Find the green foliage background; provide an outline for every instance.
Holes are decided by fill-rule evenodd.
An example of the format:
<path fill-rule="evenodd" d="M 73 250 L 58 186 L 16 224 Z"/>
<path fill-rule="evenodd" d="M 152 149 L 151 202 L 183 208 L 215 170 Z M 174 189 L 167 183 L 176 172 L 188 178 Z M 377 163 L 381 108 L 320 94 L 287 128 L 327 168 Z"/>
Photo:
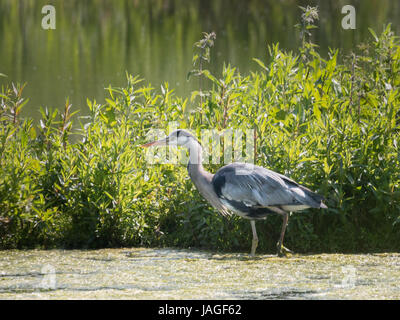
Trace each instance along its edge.
<path fill-rule="evenodd" d="M 0 248 L 42 247 L 89 248 L 124 246 L 169 246 L 248 251 L 252 241 L 249 221 L 234 217 L 226 220 L 215 212 L 199 195 L 187 175 L 185 166 L 166 164 L 148 165 L 143 149 L 136 146 L 148 141 L 147 133 L 153 128 L 166 129 L 171 121 L 200 135 L 201 129 L 256 129 L 256 164 L 283 173 L 325 196 L 329 210 L 309 210 L 290 216 L 285 245 L 297 252 L 358 252 L 396 250 L 400 247 L 399 134 L 400 94 L 400 49 L 398 41 L 388 26 L 379 37 L 371 30 L 371 42 L 359 48 L 357 53 L 347 57 L 339 57 L 338 51 L 331 50 L 327 59 L 321 57 L 312 43 L 305 40 L 298 53 L 284 52 L 276 45 L 270 47 L 267 60 L 254 59 L 257 70 L 247 75 L 240 74 L 233 66 L 224 66 L 220 75 L 214 75 L 203 67 L 196 75 L 212 83 L 212 89 L 194 92 L 190 101 L 176 96 L 166 82 L 159 92 L 129 74 L 125 88 L 110 88 L 104 105 L 88 99 L 90 114 L 81 120 L 80 129 L 73 129 L 71 122 L 71 108 L 67 100 L 64 112 L 43 109 L 39 126 L 35 126 L 32 119 L 20 119 L 19 114 L 25 102 L 22 93 L 23 86 L 13 85 L 2 88 L 0 99 Z M 274 252 L 281 224 L 281 217 L 272 216 L 258 224 L 260 242 L 258 252 Z M 221 165 L 205 165 L 214 173 Z"/>

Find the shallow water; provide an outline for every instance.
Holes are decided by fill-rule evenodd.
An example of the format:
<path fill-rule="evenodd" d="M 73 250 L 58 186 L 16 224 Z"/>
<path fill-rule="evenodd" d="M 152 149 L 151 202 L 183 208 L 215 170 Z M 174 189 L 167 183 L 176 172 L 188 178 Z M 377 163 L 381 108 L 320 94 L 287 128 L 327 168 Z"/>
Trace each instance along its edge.
<path fill-rule="evenodd" d="M 296 255 L 284 258 L 268 255 L 257 255 L 254 259 L 245 254 L 219 254 L 203 251 L 167 249 L 124 248 L 120 249 L 84 250 L 58 250 L 0 251 L 0 299 L 400 299 L 400 253 L 395 253 L 346 255 L 342 254 Z"/>

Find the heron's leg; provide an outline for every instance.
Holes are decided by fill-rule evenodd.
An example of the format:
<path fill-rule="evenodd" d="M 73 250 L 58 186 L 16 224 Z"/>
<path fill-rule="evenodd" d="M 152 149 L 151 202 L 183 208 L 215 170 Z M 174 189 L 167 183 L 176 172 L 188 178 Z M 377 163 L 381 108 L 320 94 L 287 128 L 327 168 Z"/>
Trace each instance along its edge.
<path fill-rule="evenodd" d="M 287 253 L 292 253 L 292 251 L 288 249 L 283 246 L 283 241 L 287 225 L 288 221 L 289 214 L 287 212 L 283 211 L 281 213 L 283 217 L 283 222 L 280 237 L 279 241 L 277 244 L 278 257 L 279 255 L 280 257 L 286 254 Z"/>
<path fill-rule="evenodd" d="M 255 220 L 250 220 L 251 225 L 253 234 L 252 245 L 251 252 L 251 256 L 254 256 L 255 254 L 256 249 L 258 245 L 258 238 L 255 224 Z"/>

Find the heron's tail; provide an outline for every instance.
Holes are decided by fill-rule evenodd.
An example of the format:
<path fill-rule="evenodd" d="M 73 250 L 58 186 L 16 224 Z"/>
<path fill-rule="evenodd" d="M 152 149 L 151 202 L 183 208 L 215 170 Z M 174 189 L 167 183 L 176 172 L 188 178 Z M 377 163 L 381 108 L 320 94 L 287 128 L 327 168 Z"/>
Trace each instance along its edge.
<path fill-rule="evenodd" d="M 306 192 L 307 195 L 312 199 L 313 205 L 312 207 L 317 208 L 321 208 L 325 209 L 329 208 L 322 202 L 326 199 L 324 197 L 318 194 L 307 189 Z"/>
<path fill-rule="evenodd" d="M 328 208 L 321 200 L 320 207 L 318 208 L 327 209 Z"/>

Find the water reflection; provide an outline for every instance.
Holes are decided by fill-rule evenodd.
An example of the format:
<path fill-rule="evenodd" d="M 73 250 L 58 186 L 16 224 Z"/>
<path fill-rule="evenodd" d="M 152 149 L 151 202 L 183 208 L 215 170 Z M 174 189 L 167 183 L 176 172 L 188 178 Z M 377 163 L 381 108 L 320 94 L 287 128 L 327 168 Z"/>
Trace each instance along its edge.
<path fill-rule="evenodd" d="M 0 82 L 11 81 L 29 82 L 24 94 L 31 99 L 23 114 L 38 117 L 38 105 L 62 108 L 68 95 L 76 110 L 82 108 L 85 114 L 86 97 L 103 101 L 105 93 L 103 88 L 109 85 L 120 86 L 125 83 L 125 72 L 140 75 L 157 88 L 166 80 L 178 95 L 187 97 L 197 86 L 196 80 L 186 81 L 186 74 L 190 70 L 193 52 L 193 43 L 200 38 L 202 31 L 215 31 L 217 35 L 216 45 L 212 52 L 212 62 L 210 69 L 215 72 L 221 71 L 223 61 L 237 66 L 241 72 L 257 69 L 251 57 L 265 58 L 267 44 L 279 42 L 281 47 L 295 51 L 299 42 L 294 26 L 299 20 L 300 12 L 299 5 L 318 5 L 320 10 L 319 28 L 315 34 L 315 42 L 320 45 L 322 52 L 327 52 L 329 47 L 338 47 L 347 52 L 369 37 L 368 26 L 380 32 L 383 24 L 391 22 L 395 32 L 399 33 L 400 2 L 387 0 L 339 1 L 322 1 L 283 0 L 279 1 L 251 0 L 247 1 L 237 0 L 151 0 L 147 1 L 131 0 L 71 0 L 67 1 L 57 0 L 50 1 L 56 8 L 57 30 L 42 30 L 41 25 L 41 9 L 49 0 L 18 1 L 12 0 L 0 0 L 0 72 L 9 75 L 7 80 L 0 78 Z M 354 4 L 357 14 L 357 30 L 342 30 L 341 25 L 341 7 L 346 4 Z"/>

